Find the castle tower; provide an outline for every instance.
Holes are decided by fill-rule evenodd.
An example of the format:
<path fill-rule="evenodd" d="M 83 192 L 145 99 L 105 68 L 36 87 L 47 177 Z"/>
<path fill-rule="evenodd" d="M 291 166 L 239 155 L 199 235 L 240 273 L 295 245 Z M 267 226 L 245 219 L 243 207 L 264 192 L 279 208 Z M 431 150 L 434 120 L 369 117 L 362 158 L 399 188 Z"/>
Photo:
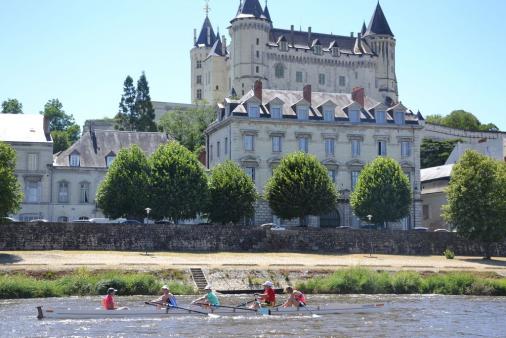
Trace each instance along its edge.
<path fill-rule="evenodd" d="M 376 85 L 386 105 L 391 106 L 398 102 L 398 96 L 397 81 L 395 71 L 395 49 L 396 41 L 380 5 L 378 1 L 377 6 L 365 33 L 364 37 L 374 53 L 378 55 L 379 59 L 376 71 Z"/>
<path fill-rule="evenodd" d="M 240 2 L 239 8 L 234 19 L 231 20 L 231 24 L 229 31 L 231 38 L 230 55 L 231 53 L 230 76 L 230 80 L 231 88 L 240 96 L 253 88 L 255 81 L 260 80 L 266 82 L 267 66 L 265 61 L 266 55 L 266 47 L 269 40 L 269 33 L 272 28 L 272 24 L 267 6 L 263 9 L 258 0 L 246 0 Z"/>

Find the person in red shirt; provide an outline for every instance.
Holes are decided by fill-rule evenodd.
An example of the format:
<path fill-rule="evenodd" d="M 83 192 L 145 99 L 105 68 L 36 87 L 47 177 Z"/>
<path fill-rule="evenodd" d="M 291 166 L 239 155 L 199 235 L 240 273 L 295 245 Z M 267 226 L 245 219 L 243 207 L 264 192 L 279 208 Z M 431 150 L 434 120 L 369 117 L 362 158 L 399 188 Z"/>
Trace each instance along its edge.
<path fill-rule="evenodd" d="M 102 304 L 105 310 L 116 310 L 117 308 L 114 301 L 115 292 L 117 292 L 117 290 L 113 288 L 109 288 L 107 291 L 107 295 L 102 299 Z"/>
<path fill-rule="evenodd" d="M 260 306 L 274 307 L 276 304 L 276 296 L 275 291 L 273 288 L 273 283 L 269 281 L 267 281 L 261 285 L 264 287 L 264 293 L 259 295 L 257 293 L 256 297 L 258 302 L 255 302 L 252 307 L 254 308 L 258 308 Z"/>
<path fill-rule="evenodd" d="M 304 294 L 300 291 L 296 290 L 289 286 L 285 288 L 285 293 L 289 294 L 289 298 L 287 299 L 283 305 L 283 307 L 291 307 L 289 306 L 297 307 L 301 307 L 306 306 L 306 299 Z"/>

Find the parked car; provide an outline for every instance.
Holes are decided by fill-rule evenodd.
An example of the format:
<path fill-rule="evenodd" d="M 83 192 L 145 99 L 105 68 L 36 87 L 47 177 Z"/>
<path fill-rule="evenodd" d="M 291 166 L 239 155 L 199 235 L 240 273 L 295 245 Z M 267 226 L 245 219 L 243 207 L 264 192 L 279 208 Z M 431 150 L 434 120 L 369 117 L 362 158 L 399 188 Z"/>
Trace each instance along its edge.
<path fill-rule="evenodd" d="M 34 219 L 29 222 L 36 223 L 46 223 L 49 221 L 45 219 Z"/>
<path fill-rule="evenodd" d="M 110 223 L 114 222 L 107 218 L 92 218 L 88 220 L 91 222 L 89 223 L 99 223 L 104 224 Z"/>
<path fill-rule="evenodd" d="M 72 223 L 90 223 L 92 222 L 88 219 L 84 220 L 83 219 L 79 219 L 77 220 L 73 220 L 69 222 Z"/>
<path fill-rule="evenodd" d="M 351 229 L 351 227 L 349 226 L 338 226 L 337 229 Z"/>
<path fill-rule="evenodd" d="M 426 227 L 414 227 L 413 230 L 419 232 L 428 232 L 428 228 Z"/>
<path fill-rule="evenodd" d="M 441 228 L 439 229 L 435 229 L 434 232 L 451 232 L 447 229 Z"/>
<path fill-rule="evenodd" d="M 120 224 L 143 224 L 143 223 L 137 220 L 132 220 L 126 219 L 128 220 L 121 221 Z"/>
<path fill-rule="evenodd" d="M 158 220 L 154 222 L 154 224 L 169 225 L 175 224 L 174 223 L 174 222 L 167 220 Z"/>
<path fill-rule="evenodd" d="M 11 217 L 0 217 L 0 224 L 9 224 L 18 222 L 17 220 Z"/>

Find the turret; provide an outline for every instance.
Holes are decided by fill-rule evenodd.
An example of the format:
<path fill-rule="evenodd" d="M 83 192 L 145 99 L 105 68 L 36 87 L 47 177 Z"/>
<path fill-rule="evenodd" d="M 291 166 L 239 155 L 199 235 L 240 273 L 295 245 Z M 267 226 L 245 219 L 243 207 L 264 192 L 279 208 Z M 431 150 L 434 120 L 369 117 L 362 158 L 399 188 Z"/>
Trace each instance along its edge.
<path fill-rule="evenodd" d="M 231 56 L 230 74 L 231 78 L 231 87 L 235 89 L 238 95 L 241 96 L 252 88 L 256 80 L 266 80 L 266 75 L 268 70 L 264 61 L 267 45 L 272 24 L 267 6 L 263 9 L 258 0 L 246 0 L 241 1 L 236 15 L 231 21 L 229 32 L 232 41 L 229 52 Z"/>
<path fill-rule="evenodd" d="M 365 33 L 364 38 L 374 53 L 378 56 L 379 60 L 376 72 L 376 81 L 378 89 L 386 105 L 391 106 L 398 101 L 398 92 L 395 68 L 395 47 L 396 41 L 387 21 L 379 2 L 378 3 Z"/>

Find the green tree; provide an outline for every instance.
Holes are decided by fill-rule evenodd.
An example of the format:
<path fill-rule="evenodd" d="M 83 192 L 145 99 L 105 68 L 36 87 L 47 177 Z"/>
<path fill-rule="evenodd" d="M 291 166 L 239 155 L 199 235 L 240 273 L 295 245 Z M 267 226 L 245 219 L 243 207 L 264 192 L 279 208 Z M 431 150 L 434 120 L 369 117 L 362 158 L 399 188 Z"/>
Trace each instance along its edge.
<path fill-rule="evenodd" d="M 137 83 L 137 87 L 135 104 L 135 108 L 138 114 L 139 118 L 137 128 L 138 131 L 152 132 L 157 131 L 157 127 L 154 121 L 155 117 L 155 112 L 151 100 L 149 92 L 149 86 L 144 72 L 143 71 Z"/>
<path fill-rule="evenodd" d="M 248 218 L 254 216 L 254 204 L 258 197 L 254 183 L 236 163 L 231 161 L 226 161 L 213 168 L 209 182 L 209 201 L 207 209 L 208 218 L 214 223 L 218 223 L 225 224 L 231 222 L 235 224 L 245 217 Z"/>
<path fill-rule="evenodd" d="M 116 127 L 121 130 L 136 130 L 137 124 L 139 117 L 135 106 L 136 96 L 136 92 L 133 81 L 132 77 L 128 75 L 124 81 L 123 92 L 119 106 L 119 110 L 117 116 L 116 114 L 117 125 Z"/>
<path fill-rule="evenodd" d="M 172 136 L 186 148 L 195 153 L 205 144 L 204 131 L 216 118 L 216 112 L 211 106 L 200 105 L 195 108 L 188 110 L 176 110 L 167 112 L 160 120 L 159 124 L 163 131 Z"/>
<path fill-rule="evenodd" d="M 438 124 L 452 128 L 462 129 L 466 130 L 475 131 L 498 131 L 498 127 L 491 123 L 487 124 L 482 124 L 476 116 L 471 113 L 464 110 L 453 110 L 450 114 L 446 116 L 436 115 L 431 115 L 427 116 L 426 121 L 430 123 Z"/>
<path fill-rule="evenodd" d="M 423 139 L 420 150 L 421 168 L 426 168 L 444 165 L 450 154 L 453 150 L 455 146 L 458 142 L 462 142 L 462 140 L 458 139 L 445 140 L 439 141 L 440 140 Z"/>
<path fill-rule="evenodd" d="M 314 156 L 301 152 L 295 152 L 284 157 L 265 186 L 265 198 L 273 212 L 278 216 L 285 219 L 299 218 L 302 225 L 306 225 L 304 220 L 307 215 L 317 215 L 329 212 L 336 207 L 338 195 L 337 190 L 328 175 L 328 170 Z"/>
<path fill-rule="evenodd" d="M 10 213 L 15 213 L 20 207 L 23 198 L 23 194 L 21 190 L 20 186 L 14 173 L 16 164 L 16 152 L 11 146 L 3 142 L 0 142 L 0 217 L 6 216 Z"/>
<path fill-rule="evenodd" d="M 97 194 L 97 203 L 106 216 L 113 218 L 125 217 L 132 219 L 143 219 L 145 215 L 145 208 L 149 207 L 149 186 L 150 168 L 147 158 L 138 145 L 133 145 L 129 148 L 120 150 L 99 187 Z"/>
<path fill-rule="evenodd" d="M 174 140 L 167 144 L 161 145 L 150 158 L 151 174 L 151 205 L 153 217 L 160 219 L 167 218 L 176 222 L 180 220 L 195 218 L 199 212 L 204 211 L 207 201 L 208 191 L 207 178 L 201 165 L 195 156 L 187 149 Z"/>
<path fill-rule="evenodd" d="M 443 215 L 445 219 L 459 234 L 468 239 L 481 241 L 484 245 L 484 258 L 491 259 L 491 243 L 502 241 L 506 236 L 506 170 L 505 165 L 475 151 L 468 150 L 453 168 L 452 175 L 447 191 L 448 197 L 448 204 L 443 207 Z"/>
<path fill-rule="evenodd" d="M 386 157 L 378 157 L 363 168 L 359 176 L 358 180 L 350 197 L 350 202 L 355 214 L 362 220 L 368 221 L 368 215 L 372 215 L 372 220 L 374 224 L 387 226 L 387 222 L 395 222 L 400 220 L 408 215 L 412 201 L 412 191 L 408 177 L 404 174 L 400 165 L 394 159 Z"/>
<path fill-rule="evenodd" d="M 10 99 L 10 98 L 2 102 L 2 113 L 13 114 L 21 114 L 23 113 L 22 108 L 22 104 L 16 99 Z"/>
<path fill-rule="evenodd" d="M 49 124 L 53 141 L 53 153 L 57 153 L 66 149 L 79 139 L 80 131 L 80 127 L 75 122 L 73 115 L 65 113 L 62 103 L 57 99 L 51 99 L 45 104 L 44 109 L 40 113 L 49 119 Z"/>

